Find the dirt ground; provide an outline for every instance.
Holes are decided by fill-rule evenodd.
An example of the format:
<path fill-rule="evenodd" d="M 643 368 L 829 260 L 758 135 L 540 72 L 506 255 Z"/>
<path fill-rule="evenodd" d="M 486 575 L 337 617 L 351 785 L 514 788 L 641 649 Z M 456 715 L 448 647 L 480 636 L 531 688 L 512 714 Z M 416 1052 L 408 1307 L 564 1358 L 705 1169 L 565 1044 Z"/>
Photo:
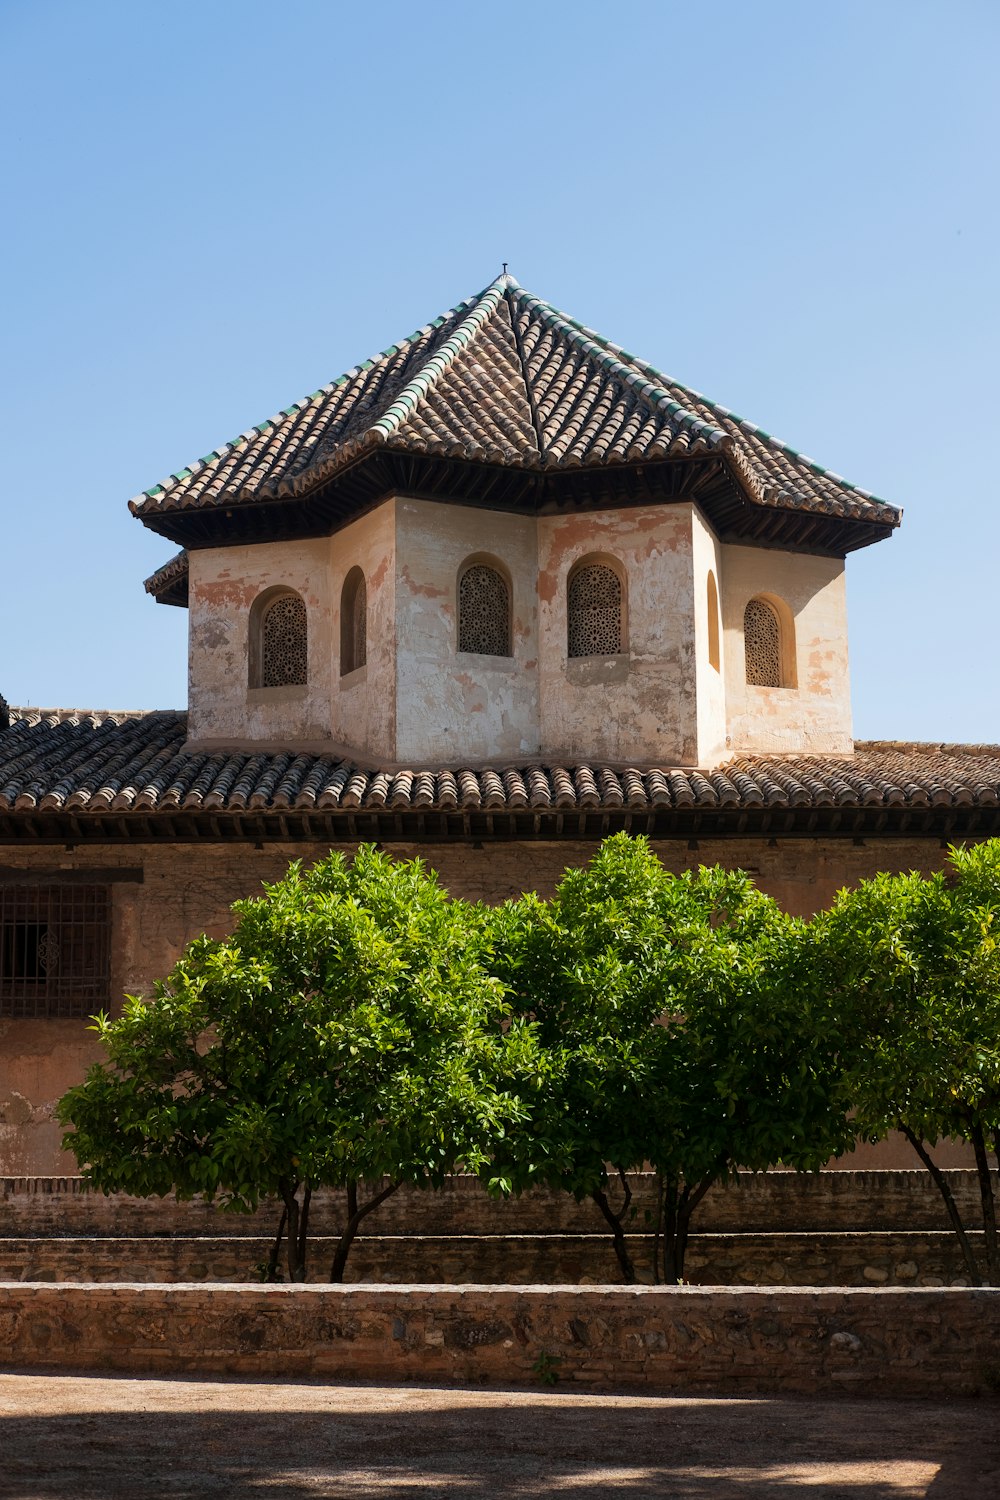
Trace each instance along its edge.
<path fill-rule="evenodd" d="M 246 1496 L 264 1500 L 409 1496 L 470 1500 L 567 1495 L 568 1500 L 595 1500 L 606 1495 L 674 1497 L 683 1500 L 913 1500 L 1000 1500 L 1000 1409 L 994 1400 L 941 1402 L 690 1399 L 424 1388 L 17 1374 L 0 1374 L 0 1495 L 6 1500 L 222 1500 Z"/>

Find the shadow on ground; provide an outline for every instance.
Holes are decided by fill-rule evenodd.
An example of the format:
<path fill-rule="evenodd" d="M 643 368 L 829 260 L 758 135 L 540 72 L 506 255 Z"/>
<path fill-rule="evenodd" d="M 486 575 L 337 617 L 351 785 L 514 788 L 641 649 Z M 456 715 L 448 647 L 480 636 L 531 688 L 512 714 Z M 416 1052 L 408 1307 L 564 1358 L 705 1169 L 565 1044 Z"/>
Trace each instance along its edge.
<path fill-rule="evenodd" d="M 318 1497 L 416 1496 L 468 1500 L 565 1495 L 573 1500 L 598 1500 L 606 1495 L 667 1496 L 683 1500 L 789 1500 L 798 1493 L 812 1500 L 1000 1500 L 1000 1447 L 996 1401 L 916 1402 L 694 1399 L 270 1383 L 84 1377 L 0 1374 L 0 1495 L 6 1500 L 178 1500 L 246 1496 L 269 1500 L 314 1500 Z"/>

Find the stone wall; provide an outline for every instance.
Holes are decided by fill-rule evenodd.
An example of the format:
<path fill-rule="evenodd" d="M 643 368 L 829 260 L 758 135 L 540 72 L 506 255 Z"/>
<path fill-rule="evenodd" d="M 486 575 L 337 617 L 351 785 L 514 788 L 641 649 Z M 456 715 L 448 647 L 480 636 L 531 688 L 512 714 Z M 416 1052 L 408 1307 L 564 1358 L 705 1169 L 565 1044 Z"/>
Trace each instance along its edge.
<path fill-rule="evenodd" d="M 5 1367 L 320 1378 L 526 1385 L 552 1381 L 576 1388 L 632 1388 L 739 1396 L 774 1393 L 941 1396 L 992 1392 L 999 1382 L 1000 1290 L 702 1290 L 690 1288 L 551 1288 L 413 1287 L 373 1288 L 22 1285 L 0 1284 L 0 1339 Z"/>
<path fill-rule="evenodd" d="M 951 1231 L 889 1233 L 694 1235 L 689 1243 L 684 1281 L 696 1285 L 870 1286 L 963 1286 L 968 1284 L 957 1240 Z M 554 1284 L 617 1284 L 622 1278 L 608 1234 L 564 1235 L 376 1235 L 360 1237 L 352 1247 L 348 1270 L 351 1282 L 511 1285 Z M 52 1237 L 0 1238 L 0 1281 L 39 1282 L 259 1282 L 273 1243 L 271 1237 L 244 1234 L 227 1237 Z M 310 1237 L 308 1282 L 327 1283 L 336 1241 L 328 1236 Z M 640 1283 L 652 1284 L 653 1241 L 650 1235 L 631 1235 L 627 1243 Z M 983 1235 L 970 1236 L 981 1258 Z"/>

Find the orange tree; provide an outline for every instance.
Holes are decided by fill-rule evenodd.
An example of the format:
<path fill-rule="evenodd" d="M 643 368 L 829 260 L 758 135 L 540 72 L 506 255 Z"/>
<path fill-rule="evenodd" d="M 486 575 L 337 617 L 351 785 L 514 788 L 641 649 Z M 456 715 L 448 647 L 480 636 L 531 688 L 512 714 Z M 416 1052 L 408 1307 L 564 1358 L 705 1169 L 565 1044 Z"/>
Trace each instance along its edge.
<path fill-rule="evenodd" d="M 254 1211 L 264 1195 L 277 1195 L 284 1208 L 270 1274 L 286 1231 L 289 1279 L 305 1280 L 310 1199 L 316 1187 L 343 1189 L 345 1209 L 329 1279 L 342 1281 L 348 1254 L 362 1221 L 402 1184 L 437 1185 L 459 1164 L 474 1171 L 523 1110 L 505 1084 L 505 1070 L 531 1061 L 531 1029 L 509 1021 L 500 984 L 484 966 L 489 926 L 479 909 L 449 898 L 419 861 L 395 864 L 371 847 L 362 847 L 352 862 L 335 853 L 307 872 L 297 863 L 259 899 L 235 903 L 235 930 L 223 941 L 197 938 L 147 1002 L 131 996 L 120 1019 L 96 1018 L 108 1057 L 62 1099 L 58 1112 L 88 1181 L 107 1192 L 216 1198 L 235 1210 Z"/>
<path fill-rule="evenodd" d="M 830 910 L 817 918 L 815 955 L 832 999 L 844 1047 L 855 1054 L 853 1089 L 858 1133 L 876 1140 L 895 1128 L 907 1138 L 937 1187 L 959 1241 L 970 1281 L 1000 1284 L 1000 1265 L 993 1170 L 1000 1168 L 1000 841 L 993 840 L 971 849 L 951 849 L 948 870 L 926 878 L 919 874 L 879 875 L 855 889 L 840 892 Z M 953 1137 L 971 1144 L 977 1169 L 985 1265 L 981 1267 L 947 1178 L 932 1158 L 935 1142 Z"/>
<path fill-rule="evenodd" d="M 631 1217 L 628 1173 L 651 1163 L 659 1183 L 653 1277 L 674 1283 L 682 1277 L 692 1215 L 710 1187 L 745 1169 L 762 1170 L 779 1163 L 812 1170 L 852 1142 L 839 1042 L 829 1023 L 827 998 L 815 975 L 808 928 L 785 914 L 742 873 L 706 868 L 676 878 L 665 870 L 644 840 L 618 835 L 605 842 L 587 869 L 568 871 L 549 903 L 529 895 L 496 912 L 498 974 L 509 988 L 514 1012 L 535 1025 L 541 1060 L 521 1098 L 529 1123 L 499 1141 L 484 1172 L 493 1191 L 514 1194 L 541 1182 L 593 1200 L 608 1225 L 624 1281 L 637 1276 L 626 1236 Z M 609 1192 L 614 1178 L 620 1181 L 621 1195 Z"/>

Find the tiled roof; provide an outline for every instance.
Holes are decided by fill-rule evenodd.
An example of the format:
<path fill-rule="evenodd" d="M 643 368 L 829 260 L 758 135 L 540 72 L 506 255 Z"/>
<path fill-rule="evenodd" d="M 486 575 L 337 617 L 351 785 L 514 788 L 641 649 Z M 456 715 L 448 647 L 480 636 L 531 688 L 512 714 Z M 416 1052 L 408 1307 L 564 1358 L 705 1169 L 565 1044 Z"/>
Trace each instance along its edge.
<path fill-rule="evenodd" d="M 807 832 L 994 831 L 1000 827 L 1000 746 L 863 744 L 852 759 L 817 756 L 739 758 L 715 769 L 619 768 L 594 764 L 396 769 L 363 768 L 335 756 L 297 752 L 186 751 L 186 715 L 168 710 L 139 714 L 14 708 L 0 739 L 0 834 L 37 837 L 73 825 L 76 836 L 111 829 L 115 837 L 143 837 L 157 824 L 179 836 L 339 836 L 385 832 L 430 838 L 496 832 L 513 836 L 546 830 L 556 836 L 591 836 L 623 825 L 657 833 Z"/>
<path fill-rule="evenodd" d="M 673 380 L 521 288 L 512 277 L 502 276 L 485 290 L 303 400 L 250 429 L 131 501 L 132 512 L 152 524 L 165 513 L 290 498 L 311 492 L 376 447 L 543 472 L 710 454 L 725 455 L 749 500 L 758 505 L 889 526 L 898 524 L 901 512 L 793 450 L 748 421 Z"/>

